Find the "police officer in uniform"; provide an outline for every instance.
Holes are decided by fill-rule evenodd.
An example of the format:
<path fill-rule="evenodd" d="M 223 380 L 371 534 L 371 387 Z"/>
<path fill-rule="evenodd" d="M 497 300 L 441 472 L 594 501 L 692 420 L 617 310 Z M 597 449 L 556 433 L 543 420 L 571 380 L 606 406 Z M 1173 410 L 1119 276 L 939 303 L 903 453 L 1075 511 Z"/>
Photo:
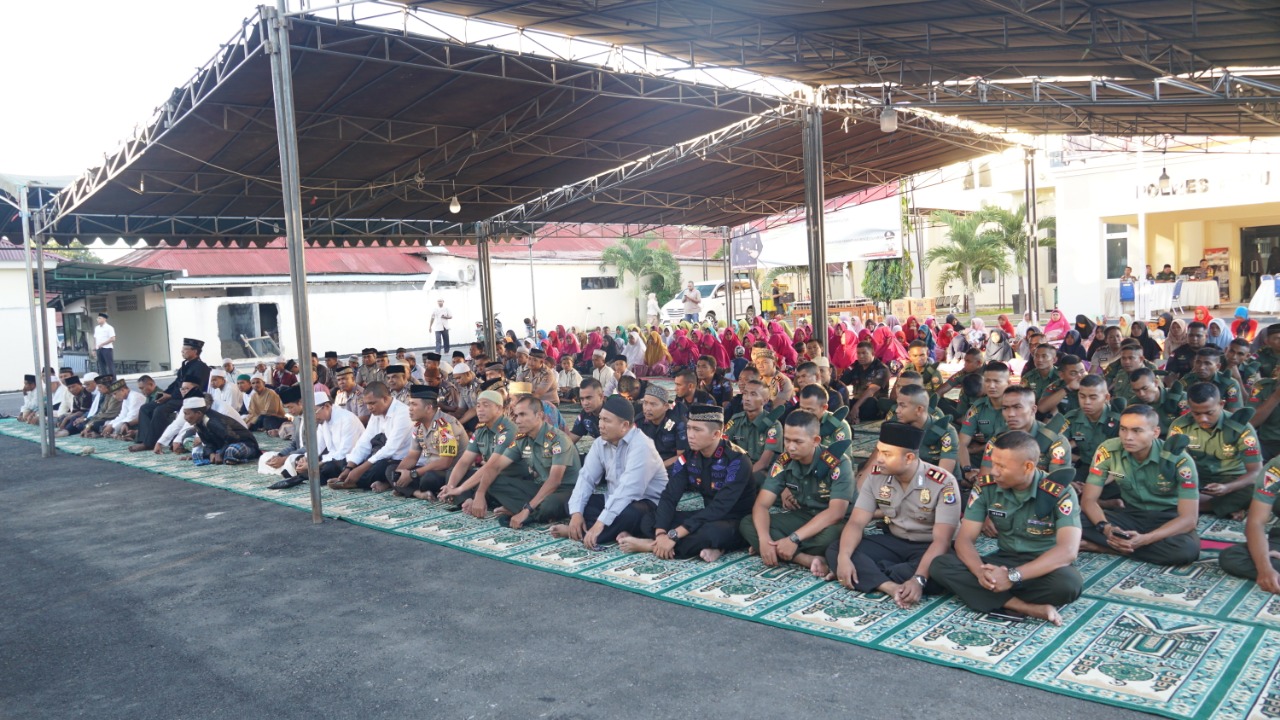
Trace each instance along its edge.
<path fill-rule="evenodd" d="M 1130 373 L 1130 390 L 1135 404 L 1143 404 L 1153 408 L 1158 413 L 1162 435 L 1167 435 L 1173 421 L 1184 414 L 1188 409 L 1186 396 L 1177 384 L 1166 389 L 1156 373 L 1145 368 Z"/>
<path fill-rule="evenodd" d="M 487 389 L 479 394 L 476 404 L 478 424 L 465 451 L 451 470 L 447 483 L 438 494 L 438 500 L 454 503 L 475 517 L 483 518 L 488 512 L 488 499 L 484 493 L 499 474 L 506 474 L 513 479 L 523 479 L 529 473 L 516 439 L 519 432 L 512 421 L 504 414 L 505 399 L 497 390 Z"/>
<path fill-rule="evenodd" d="M 517 449 L 528 472 L 523 478 L 510 473 L 500 473 L 486 490 L 491 504 L 501 508 L 498 523 L 518 530 L 529 522 L 546 523 L 568 517 L 567 504 L 576 483 L 581 464 L 577 450 L 565 432 L 549 424 L 543 411 L 543 401 L 533 395 L 521 395 L 512 401 L 513 420 L 518 432 Z"/>
<path fill-rule="evenodd" d="M 1073 449 L 1073 463 L 1076 468 L 1076 482 L 1084 482 L 1090 471 L 1090 463 L 1096 450 L 1104 441 L 1117 437 L 1119 433 L 1119 413 L 1112 409 L 1106 383 L 1102 377 L 1090 374 L 1082 380 L 1077 395 L 1081 407 L 1065 414 L 1062 432 L 1068 439 Z"/>
<path fill-rule="evenodd" d="M 783 440 L 782 424 L 776 419 L 783 414 L 784 408 L 778 408 L 766 413 L 767 389 L 759 380 L 752 379 L 744 383 L 741 394 L 743 411 L 732 416 L 724 426 L 724 433 L 729 442 L 743 449 L 752 461 L 752 475 L 755 486 L 759 487 L 775 457 L 782 450 Z"/>
<path fill-rule="evenodd" d="M 684 559 L 696 556 L 707 562 L 714 562 L 725 552 L 745 547 L 746 543 L 738 529 L 740 521 L 749 515 L 755 499 L 751 474 L 751 461 L 747 453 L 723 437 L 723 409 L 715 405 L 691 405 L 689 411 L 687 431 L 690 449 L 679 453 L 655 513 L 644 517 L 639 537 L 620 533 L 618 540 L 619 548 L 625 552 L 651 552 L 660 559 Z M 686 491 L 697 492 L 703 498 L 703 509 L 691 511 L 679 511 L 677 507 Z"/>
<path fill-rule="evenodd" d="M 652 382 L 646 390 L 641 402 L 643 416 L 636 424 L 643 434 L 650 438 L 663 461 L 665 467 L 669 468 L 675 463 L 677 455 L 688 448 L 686 429 L 686 413 L 679 413 L 672 410 L 670 394 L 667 389 Z"/>
<path fill-rule="evenodd" d="M 893 598 L 899 607 L 910 608 L 927 592 L 938 593 L 941 589 L 929 580 L 931 562 L 948 553 L 961 517 L 960 487 L 952 474 L 919 459 L 918 448 L 924 434 L 921 429 L 907 424 L 886 422 L 881 428 L 874 471 L 861 483 L 853 510 L 838 540 L 827 548 L 826 561 L 841 584 L 850 589 L 862 592 L 880 591 Z M 887 534 L 864 536 L 864 530 L 878 511 L 883 514 L 888 527 Z"/>
<path fill-rule="evenodd" d="M 410 418 L 414 423 L 412 433 L 413 439 L 407 454 L 395 469 L 394 493 L 399 496 L 431 500 L 445 483 L 462 450 L 461 445 L 468 438 L 465 429 L 456 418 L 440 409 L 436 390 L 426 385 L 410 385 L 408 403 Z"/>
<path fill-rule="evenodd" d="M 1036 465 L 1041 450 L 1034 438 L 1024 432 L 1012 431 L 994 440 L 991 475 L 974 485 L 955 544 L 955 554 L 938 557 L 932 564 L 932 579 L 969 607 L 979 612 L 1006 611 L 1040 618 L 1058 626 L 1063 623 L 1057 607 L 1078 599 L 1084 585 L 1082 576 L 1072 565 L 1079 551 L 1081 524 L 1077 495 L 1070 486 L 1070 470 L 1048 478 Z M 979 554 L 974 544 L 987 519 L 998 528 L 998 551 L 984 557 Z"/>
<path fill-rule="evenodd" d="M 808 567 L 817 577 L 826 577 L 829 572 L 824 556 L 827 547 L 838 538 L 854 493 L 854 478 L 850 463 L 839 443 L 825 450 L 821 445 L 819 418 L 805 411 L 795 411 L 787 418 L 784 428 L 785 451 L 774 463 L 756 499 L 751 515 L 743 518 L 739 527 L 741 533 L 766 566 L 772 567 L 781 562 L 791 562 Z M 790 490 L 798 508 L 772 514 L 771 509 L 784 490 Z"/>
<path fill-rule="evenodd" d="M 966 485 L 975 479 L 974 469 L 971 454 L 972 447 L 980 447 L 1005 430 L 1005 425 L 1000 403 L 1010 381 L 1010 369 L 1005 363 L 993 362 L 985 366 L 982 371 L 984 396 L 970 405 L 968 412 L 959 429 L 959 444 L 958 453 L 963 475 L 961 482 Z"/>
<path fill-rule="evenodd" d="M 1120 554 L 1141 562 L 1170 566 L 1190 564 L 1199 557 L 1200 543 L 1196 530 L 1199 513 L 1199 487 L 1195 464 L 1185 452 L 1186 436 L 1176 435 L 1167 441 L 1160 441 L 1158 418 L 1153 410 L 1143 405 L 1134 405 L 1120 415 L 1120 437 L 1104 441 L 1096 451 L 1080 501 L 1085 520 L 1082 548 L 1088 551 Z M 1104 486 L 1115 485 L 1124 504 L 1123 509 L 1101 509 L 1099 502 Z"/>
<path fill-rule="evenodd" d="M 1274 594 L 1280 594 L 1280 525 L 1268 531 L 1267 526 L 1276 511 L 1276 505 L 1280 491 L 1280 458 L 1273 458 L 1256 481 L 1245 525 L 1246 543 L 1233 546 L 1222 551 L 1218 562 L 1224 572 L 1255 581 L 1261 590 Z"/>
<path fill-rule="evenodd" d="M 1261 453 L 1256 431 L 1247 423 L 1252 414 L 1247 408 L 1229 417 L 1225 412 L 1218 387 L 1210 383 L 1200 383 L 1191 386 L 1188 392 L 1189 412 L 1173 422 L 1169 435 L 1184 434 L 1189 437 L 1188 452 L 1196 464 L 1200 486 L 1200 512 L 1211 512 L 1221 518 L 1244 512 L 1251 502 L 1255 480 L 1261 472 Z"/>

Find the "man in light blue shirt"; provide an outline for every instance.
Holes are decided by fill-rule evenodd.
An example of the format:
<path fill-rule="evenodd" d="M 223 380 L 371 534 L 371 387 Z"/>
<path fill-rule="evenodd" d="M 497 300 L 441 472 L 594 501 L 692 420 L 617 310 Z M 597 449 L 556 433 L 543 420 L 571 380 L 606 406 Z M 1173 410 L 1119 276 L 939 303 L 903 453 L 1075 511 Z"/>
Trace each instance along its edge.
<path fill-rule="evenodd" d="M 621 532 L 637 534 L 646 515 L 653 514 L 668 480 L 666 469 L 652 441 L 634 426 L 634 405 L 616 394 L 605 401 L 599 416 L 599 435 L 587 455 L 568 504 L 570 523 L 556 525 L 549 529 L 554 537 L 580 541 L 589 549 L 598 549 L 601 545 L 613 542 Z M 604 494 L 594 494 L 601 482 L 604 486 Z"/>

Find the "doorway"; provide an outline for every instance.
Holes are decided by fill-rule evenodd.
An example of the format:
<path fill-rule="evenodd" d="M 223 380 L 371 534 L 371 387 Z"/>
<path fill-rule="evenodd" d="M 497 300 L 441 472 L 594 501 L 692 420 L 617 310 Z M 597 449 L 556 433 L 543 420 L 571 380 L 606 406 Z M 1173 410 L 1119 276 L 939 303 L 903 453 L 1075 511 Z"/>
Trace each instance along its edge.
<path fill-rule="evenodd" d="M 1280 225 L 1241 228 L 1241 274 L 1243 302 L 1248 302 L 1260 286 L 1262 274 L 1280 275 Z"/>

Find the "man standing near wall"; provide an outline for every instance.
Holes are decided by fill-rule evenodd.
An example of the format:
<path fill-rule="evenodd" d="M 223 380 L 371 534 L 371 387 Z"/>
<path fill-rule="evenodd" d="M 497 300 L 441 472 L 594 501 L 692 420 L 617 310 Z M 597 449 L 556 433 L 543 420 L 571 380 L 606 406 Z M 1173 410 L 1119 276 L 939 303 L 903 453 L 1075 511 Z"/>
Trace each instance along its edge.
<path fill-rule="evenodd" d="M 105 313 L 98 313 L 96 320 L 96 326 L 94 330 L 94 345 L 99 375 L 115 376 L 114 365 L 114 343 L 116 339 L 115 329 L 108 323 L 109 316 Z"/>
<path fill-rule="evenodd" d="M 444 298 L 438 298 L 437 307 L 433 312 L 430 321 L 430 330 L 434 332 L 436 353 L 443 354 L 450 348 L 449 329 L 449 322 L 452 318 L 451 312 L 445 306 Z"/>

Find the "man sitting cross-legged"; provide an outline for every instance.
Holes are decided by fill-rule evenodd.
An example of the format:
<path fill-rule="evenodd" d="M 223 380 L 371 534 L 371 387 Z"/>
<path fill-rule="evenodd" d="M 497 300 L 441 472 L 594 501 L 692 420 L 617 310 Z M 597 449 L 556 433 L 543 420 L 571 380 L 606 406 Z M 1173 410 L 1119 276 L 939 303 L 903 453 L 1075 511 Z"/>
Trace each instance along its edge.
<path fill-rule="evenodd" d="M 925 431 L 912 425 L 887 422 L 881 427 L 874 470 L 861 484 L 853 510 L 837 542 L 830 545 L 826 552 L 827 563 L 835 572 L 835 578 L 847 588 L 863 592 L 878 590 L 893 598 L 898 607 L 910 608 L 927 592 L 938 593 L 942 589 L 930 580 L 930 567 L 934 560 L 948 553 L 961 517 L 960 487 L 953 474 L 919 459 L 919 448 Z M 864 536 L 863 532 L 878 511 L 882 513 L 889 528 L 887 534 Z"/>
<path fill-rule="evenodd" d="M 635 411 L 633 403 L 616 394 L 605 399 L 599 418 L 600 435 L 589 450 L 568 504 L 570 523 L 552 526 L 550 530 L 553 536 L 582 542 L 585 547 L 595 550 L 617 538 L 621 532 L 638 533 L 646 515 L 652 513 L 668 481 L 667 472 L 652 441 L 634 425 Z M 595 493 L 596 487 L 604 483 L 604 494 Z"/>
<path fill-rule="evenodd" d="M 365 429 L 359 418 L 331 401 L 326 391 L 314 391 L 317 450 L 319 462 L 319 481 L 324 484 L 339 476 L 344 468 L 347 455 L 354 449 Z M 308 474 L 307 458 L 304 452 L 297 458 L 293 468 L 285 468 L 281 463 L 283 479 L 271 485 L 268 489 L 286 489 L 306 481 Z"/>
<path fill-rule="evenodd" d="M 543 401 L 534 395 L 519 395 L 511 403 L 512 416 L 518 432 L 516 449 L 524 459 L 528 472 L 521 477 L 500 473 L 487 487 L 488 502 L 496 508 L 499 524 L 519 529 L 529 522 L 544 523 L 567 517 L 567 504 L 577 481 L 581 466 L 578 452 L 566 433 L 550 424 L 543 411 Z"/>
<path fill-rule="evenodd" d="M 484 517 L 488 510 L 487 488 L 500 473 L 516 478 L 524 478 L 528 471 L 517 442 L 518 431 L 515 425 L 503 412 L 507 401 L 497 389 L 486 389 L 479 394 L 476 405 L 478 424 L 464 453 L 449 473 L 447 483 L 437 492 L 439 500 L 453 503 L 476 517 Z"/>
<path fill-rule="evenodd" d="M 431 501 L 445 483 L 452 469 L 458 460 L 468 436 L 462 424 L 456 418 L 440 409 L 438 391 L 426 385 L 410 385 L 408 404 L 410 419 L 413 423 L 412 440 L 409 451 L 396 468 L 395 495 Z"/>
<path fill-rule="evenodd" d="M 330 481 L 329 486 L 335 489 L 371 489 L 378 492 L 390 489 L 391 472 L 408 452 L 411 440 L 411 426 L 407 406 L 392 398 L 386 385 L 380 381 L 374 381 L 364 388 L 363 395 L 364 404 L 371 414 L 368 423 L 352 451 L 347 455 L 345 467 L 337 477 Z"/>
<path fill-rule="evenodd" d="M 1134 405 L 1121 412 L 1119 437 L 1105 441 L 1096 450 L 1080 500 L 1086 526 L 1083 530 L 1082 549 L 1091 552 L 1120 554 L 1141 562 L 1172 566 L 1192 563 L 1199 557 L 1200 543 L 1195 531 L 1198 519 L 1199 485 L 1195 463 L 1184 451 L 1187 435 L 1176 435 L 1165 441 L 1159 439 L 1159 420 L 1155 411 L 1146 405 Z M 1117 484 L 1124 508 L 1104 510 L 1099 503 L 1105 484 Z"/>
<path fill-rule="evenodd" d="M 739 529 L 752 549 L 759 554 L 765 565 L 772 567 L 781 562 L 792 562 L 809 568 L 816 575 L 823 577 L 830 573 L 824 555 L 827 547 L 838 538 L 855 491 L 854 476 L 842 441 L 823 449 L 818 417 L 797 409 L 789 415 L 784 425 L 785 452 L 775 461 L 757 496 L 751 515 L 741 521 Z M 796 508 L 772 515 L 770 509 L 785 489 L 790 491 Z"/>
<path fill-rule="evenodd" d="M 233 465 L 255 460 L 260 454 L 260 449 L 252 432 L 238 422 L 207 407 L 204 396 L 198 393 L 183 400 L 181 408 L 186 421 L 195 429 L 200 442 L 192 450 L 191 459 L 195 462 L 207 461 L 213 464 Z"/>
<path fill-rule="evenodd" d="M 1053 475 L 1063 480 L 1049 479 L 1037 466 L 1041 451 L 1036 439 L 1022 431 L 1011 431 L 995 439 L 991 454 L 991 474 L 974 484 L 955 544 L 955 554 L 940 557 L 932 563 L 932 578 L 971 608 L 983 613 L 1002 609 L 1031 616 L 1059 625 L 1063 622 L 1057 608 L 1080 597 L 1084 578 L 1072 565 L 1078 553 L 1081 534 L 1080 512 L 1075 491 L 1069 486 L 1075 470 L 1067 468 Z M 987 518 L 998 528 L 998 552 L 982 557 L 974 544 Z"/>
<path fill-rule="evenodd" d="M 704 561 L 713 562 L 725 552 L 745 547 L 745 541 L 737 528 L 741 520 L 749 515 L 755 499 L 752 480 L 751 460 L 744 450 L 723 437 L 723 409 L 714 405 L 692 405 L 686 422 L 689 450 L 680 452 L 670 472 L 670 478 L 663 492 L 655 515 L 647 516 L 639 536 L 619 535 L 619 548 L 626 552 L 650 552 L 662 559 L 701 557 Z M 699 492 L 703 500 L 703 509 L 694 511 L 678 511 L 677 507 L 685 491 Z"/>

